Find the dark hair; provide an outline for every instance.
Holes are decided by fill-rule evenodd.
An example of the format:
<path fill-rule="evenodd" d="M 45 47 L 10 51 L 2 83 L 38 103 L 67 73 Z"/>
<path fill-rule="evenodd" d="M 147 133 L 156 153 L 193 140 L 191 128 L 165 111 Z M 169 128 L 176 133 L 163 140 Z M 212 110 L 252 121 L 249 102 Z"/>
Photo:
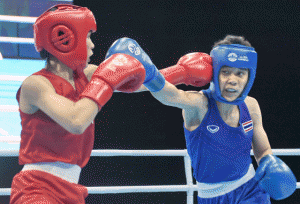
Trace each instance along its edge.
<path fill-rule="evenodd" d="M 50 55 L 50 53 L 44 49 L 43 50 L 39 52 L 41 58 L 44 59 L 48 59 Z"/>
<path fill-rule="evenodd" d="M 42 59 L 46 60 L 46 63 L 49 64 L 50 64 L 50 56 L 52 56 L 49 52 L 44 49 L 38 53 L 40 54 L 40 55 Z"/>
<path fill-rule="evenodd" d="M 244 36 L 227 35 L 226 35 L 224 39 L 217 41 L 214 43 L 213 48 L 219 45 L 230 44 L 238 44 L 250 47 L 252 47 L 249 41 L 246 40 Z"/>
<path fill-rule="evenodd" d="M 52 7 L 54 8 L 49 9 L 49 11 L 54 11 L 58 9 L 57 7 Z"/>

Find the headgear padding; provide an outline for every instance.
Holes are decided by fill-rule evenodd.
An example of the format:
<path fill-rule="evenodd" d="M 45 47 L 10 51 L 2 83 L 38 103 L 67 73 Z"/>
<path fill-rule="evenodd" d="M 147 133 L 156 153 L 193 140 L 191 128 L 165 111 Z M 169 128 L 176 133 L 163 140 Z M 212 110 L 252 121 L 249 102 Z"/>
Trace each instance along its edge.
<path fill-rule="evenodd" d="M 44 49 L 50 53 L 66 65 L 75 71 L 79 74 L 83 74 L 83 69 L 85 68 L 87 59 L 87 46 L 86 42 L 87 36 L 90 31 L 95 32 L 96 30 L 96 22 L 93 13 L 88 9 L 89 8 L 66 4 L 59 4 L 50 8 L 38 18 L 33 26 L 34 30 L 35 47 L 38 52 L 42 51 Z M 53 7 L 57 8 L 58 10 L 50 11 Z"/>
<path fill-rule="evenodd" d="M 257 64 L 257 54 L 254 49 L 254 48 L 237 44 L 232 44 L 228 45 L 220 45 L 216 47 L 211 51 L 210 56 L 212 57 L 213 67 L 213 79 L 211 83 L 209 88 L 211 91 L 213 98 L 218 101 L 225 103 L 237 105 L 243 102 L 247 96 L 254 82 L 256 72 Z M 227 101 L 226 99 L 222 97 L 219 85 L 219 75 L 220 69 L 224 66 L 238 68 L 249 69 L 249 75 L 248 82 L 243 91 L 241 95 L 235 100 L 231 102 Z"/>

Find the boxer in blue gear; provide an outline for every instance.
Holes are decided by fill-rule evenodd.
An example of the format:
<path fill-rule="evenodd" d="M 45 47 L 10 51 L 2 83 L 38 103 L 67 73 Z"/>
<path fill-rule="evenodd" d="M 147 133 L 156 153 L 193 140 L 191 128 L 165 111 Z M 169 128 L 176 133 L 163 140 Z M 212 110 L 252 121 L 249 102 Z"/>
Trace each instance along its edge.
<path fill-rule="evenodd" d="M 182 109 L 187 150 L 192 162 L 193 174 L 197 182 L 198 190 L 198 204 L 215 204 L 219 203 L 234 204 L 266 204 L 270 203 L 270 197 L 276 200 L 286 199 L 296 190 L 296 179 L 290 168 L 281 160 L 273 155 L 267 135 L 263 127 L 260 107 L 255 98 L 248 96 L 255 78 L 257 63 L 257 54 L 251 44 L 241 36 L 227 35 L 224 39 L 216 42 L 210 54 L 212 60 L 213 76 L 209 89 L 198 92 L 194 91 L 183 91 L 178 89 L 172 84 L 167 81 L 161 90 L 151 93 L 157 100 L 166 105 Z M 175 82 L 181 69 L 165 68 L 163 73 Z M 250 155 L 251 147 L 258 165 L 257 171 L 255 172 Z M 139 91 L 146 90 L 142 86 Z M 208 65 L 203 69 L 209 69 Z M 199 65 L 192 67 L 195 69 Z"/>

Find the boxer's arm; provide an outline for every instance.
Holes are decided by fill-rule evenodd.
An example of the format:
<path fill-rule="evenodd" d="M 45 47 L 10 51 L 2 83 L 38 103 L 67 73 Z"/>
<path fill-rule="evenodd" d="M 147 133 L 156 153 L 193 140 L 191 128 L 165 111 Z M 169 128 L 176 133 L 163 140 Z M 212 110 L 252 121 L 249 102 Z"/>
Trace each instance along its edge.
<path fill-rule="evenodd" d="M 266 134 L 263 128 L 262 121 L 261 112 L 259 106 L 257 102 L 254 98 L 247 97 L 245 101 L 248 107 L 253 123 L 253 142 L 252 140 L 253 151 L 258 164 L 255 175 L 254 179 L 259 182 L 260 187 L 269 193 L 270 197 L 275 200 L 280 200 L 284 199 L 288 197 L 295 192 L 297 180 L 290 168 L 280 159 L 272 154 L 272 151 Z"/>
<path fill-rule="evenodd" d="M 143 85 L 141 85 L 140 88 L 133 92 L 134 93 L 142 92 L 146 91 L 150 91 Z"/>
<path fill-rule="evenodd" d="M 197 92 L 192 92 L 184 91 L 179 89 L 174 85 L 166 81 L 165 86 L 160 91 L 156 92 L 151 92 L 152 95 L 159 101 L 163 104 L 169 106 L 176 107 L 182 109 L 190 109 L 202 107 L 200 106 L 203 105 L 203 99 L 199 93 Z"/>
<path fill-rule="evenodd" d="M 254 156 L 257 162 L 258 165 L 261 159 L 261 158 L 268 154 L 272 154 L 272 152 L 270 144 L 266 133 L 263 127 L 262 120 L 262 116 L 260 108 L 258 103 L 257 100 L 253 98 L 248 96 L 245 101 L 249 110 L 253 124 L 253 133 L 252 146 L 254 154 Z"/>
<path fill-rule="evenodd" d="M 131 93 L 137 93 L 146 91 L 150 91 L 143 85 L 141 85 L 140 88 L 133 92 Z M 114 92 L 120 93 L 124 93 L 123 92 L 118 90 L 114 90 Z"/>
<path fill-rule="evenodd" d="M 79 134 L 83 133 L 85 129 L 89 126 L 94 119 L 98 112 L 98 105 L 94 101 L 87 98 L 83 98 L 76 103 L 56 93 L 51 83 L 45 78 L 41 76 L 30 76 L 23 82 L 21 90 L 21 102 L 22 104 L 22 99 L 26 101 L 27 104 L 34 106 L 41 110 L 61 126 L 68 131 L 74 134 Z"/>

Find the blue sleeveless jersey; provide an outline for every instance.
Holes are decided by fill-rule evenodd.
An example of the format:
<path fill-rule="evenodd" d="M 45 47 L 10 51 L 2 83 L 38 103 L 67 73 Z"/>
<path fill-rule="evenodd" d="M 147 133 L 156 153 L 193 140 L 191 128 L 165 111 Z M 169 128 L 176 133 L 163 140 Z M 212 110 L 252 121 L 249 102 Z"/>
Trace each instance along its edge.
<path fill-rule="evenodd" d="M 250 154 L 253 134 L 253 124 L 247 107 L 245 103 L 238 105 L 240 112 L 239 127 L 231 127 L 225 123 L 221 117 L 215 100 L 213 99 L 209 90 L 203 90 L 204 93 L 209 101 L 208 111 L 199 127 L 193 131 L 189 131 L 184 127 L 185 136 L 186 140 L 187 150 L 192 162 L 193 174 L 196 180 L 203 183 L 216 183 L 237 180 L 247 173 L 249 166 L 252 161 Z"/>

